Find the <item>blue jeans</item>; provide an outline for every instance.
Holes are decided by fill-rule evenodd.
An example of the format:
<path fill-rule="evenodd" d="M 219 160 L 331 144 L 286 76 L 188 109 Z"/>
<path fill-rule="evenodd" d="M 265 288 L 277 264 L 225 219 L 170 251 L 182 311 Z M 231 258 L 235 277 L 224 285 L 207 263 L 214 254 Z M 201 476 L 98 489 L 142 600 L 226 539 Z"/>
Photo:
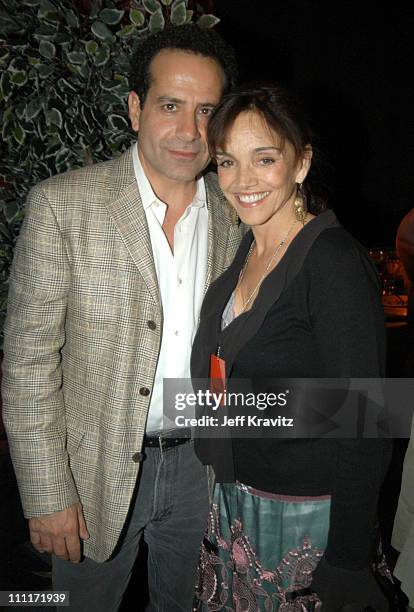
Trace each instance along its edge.
<path fill-rule="evenodd" d="M 120 606 L 133 569 L 142 536 L 148 545 L 148 581 L 150 600 L 147 610 L 151 612 L 187 612 L 191 610 L 194 594 L 196 568 L 200 546 L 206 525 L 209 504 L 205 466 L 201 465 L 195 454 L 193 441 L 162 451 L 157 448 L 144 448 L 145 455 L 139 480 L 136 498 L 119 552 L 107 562 L 99 563 L 87 558 L 77 565 L 53 556 L 53 589 L 58 590 L 69 590 L 70 606 L 64 609 L 76 612 L 115 612 Z M 141 595 L 137 592 L 137 602 Z"/>

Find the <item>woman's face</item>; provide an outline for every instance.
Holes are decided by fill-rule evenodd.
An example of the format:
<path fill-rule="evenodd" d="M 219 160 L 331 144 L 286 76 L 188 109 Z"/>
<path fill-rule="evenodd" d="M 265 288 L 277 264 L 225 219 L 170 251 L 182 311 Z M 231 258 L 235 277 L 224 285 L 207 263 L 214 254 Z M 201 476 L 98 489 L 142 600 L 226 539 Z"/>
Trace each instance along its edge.
<path fill-rule="evenodd" d="M 261 226 L 268 223 L 281 208 L 291 199 L 293 203 L 296 192 L 296 183 L 302 183 L 310 167 L 311 148 L 307 149 L 304 159 L 296 160 L 293 146 L 286 140 L 282 150 L 280 137 L 268 127 L 261 115 L 253 111 L 246 111 L 239 114 L 228 133 L 223 150 L 218 150 L 216 155 L 220 187 L 230 203 L 236 210 L 241 220 L 251 226 Z M 289 207 L 288 203 L 285 210 Z"/>

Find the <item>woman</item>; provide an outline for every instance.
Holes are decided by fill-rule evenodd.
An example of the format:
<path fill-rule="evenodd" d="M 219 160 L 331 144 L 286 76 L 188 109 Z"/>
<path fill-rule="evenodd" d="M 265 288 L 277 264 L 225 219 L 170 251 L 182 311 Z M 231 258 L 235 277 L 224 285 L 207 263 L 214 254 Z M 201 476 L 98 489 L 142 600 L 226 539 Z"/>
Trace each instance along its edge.
<path fill-rule="evenodd" d="M 234 379 L 376 377 L 384 375 L 384 324 L 376 272 L 361 246 L 340 226 L 331 210 L 317 215 L 318 203 L 308 187 L 312 156 L 311 138 L 297 107 L 279 87 L 261 86 L 229 93 L 219 105 L 209 123 L 209 146 L 218 168 L 219 183 L 233 210 L 251 230 L 245 235 L 232 266 L 210 287 L 203 304 L 200 323 L 192 354 L 192 377 L 208 378 L 210 360 L 219 369 L 224 366 L 229 388 Z M 389 441 L 373 440 L 234 438 L 229 441 L 197 439 L 197 452 L 203 463 L 213 465 L 216 476 L 213 505 L 201 555 L 196 608 L 203 610 L 287 610 L 318 609 L 322 600 L 324 611 L 333 612 L 354 603 L 358 612 L 368 605 L 380 611 L 388 608 L 369 568 L 374 538 L 378 492 L 389 459 Z"/>

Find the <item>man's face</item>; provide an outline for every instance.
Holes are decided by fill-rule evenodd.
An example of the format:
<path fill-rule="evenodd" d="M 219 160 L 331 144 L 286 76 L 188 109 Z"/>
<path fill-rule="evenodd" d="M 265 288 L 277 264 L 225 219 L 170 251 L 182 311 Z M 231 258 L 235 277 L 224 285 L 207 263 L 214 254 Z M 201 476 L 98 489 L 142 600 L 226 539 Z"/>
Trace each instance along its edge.
<path fill-rule="evenodd" d="M 129 98 L 129 112 L 132 128 L 138 132 L 138 143 L 140 158 L 145 172 L 155 189 L 169 185 L 173 182 L 184 183 L 192 182 L 208 163 L 209 158 L 206 135 L 208 121 L 214 107 L 219 102 L 224 86 L 224 75 L 222 69 L 214 59 L 170 49 L 160 51 L 152 61 L 150 66 L 152 81 L 143 107 L 136 93 L 131 91 Z"/>

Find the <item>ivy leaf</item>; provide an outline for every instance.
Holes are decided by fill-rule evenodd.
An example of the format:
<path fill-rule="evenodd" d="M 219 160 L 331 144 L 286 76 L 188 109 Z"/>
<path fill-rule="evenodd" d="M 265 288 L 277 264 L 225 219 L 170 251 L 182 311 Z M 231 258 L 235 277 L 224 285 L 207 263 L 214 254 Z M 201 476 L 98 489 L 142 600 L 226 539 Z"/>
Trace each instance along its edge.
<path fill-rule="evenodd" d="M 63 146 L 57 154 L 55 160 L 55 165 L 59 165 L 66 161 L 69 157 L 71 152 L 69 148 Z"/>
<path fill-rule="evenodd" d="M 143 0 L 143 5 L 147 12 L 151 14 L 153 14 L 160 10 L 162 11 L 161 3 L 157 0 Z"/>
<path fill-rule="evenodd" d="M 46 40 L 41 40 L 39 46 L 39 54 L 48 59 L 52 59 L 55 57 L 56 53 L 56 48 L 54 44 Z"/>
<path fill-rule="evenodd" d="M 15 57 L 9 64 L 7 68 L 8 71 L 13 73 L 24 70 L 26 68 L 24 60 L 20 57 Z"/>
<path fill-rule="evenodd" d="M 67 9 L 63 11 L 66 19 L 67 24 L 71 27 L 76 28 L 78 28 L 80 24 L 79 23 L 79 19 L 75 12 L 71 9 Z"/>
<path fill-rule="evenodd" d="M 113 109 L 114 105 L 118 105 L 119 103 L 123 102 L 123 97 L 114 93 L 107 93 L 101 96 L 99 105 L 99 109 L 106 115 L 109 111 Z"/>
<path fill-rule="evenodd" d="M 134 34 L 137 28 L 133 25 L 127 25 L 117 32 L 116 35 L 121 38 L 128 38 Z"/>
<path fill-rule="evenodd" d="M 112 80 L 110 81 L 102 81 L 101 85 L 103 90 L 107 91 L 120 90 L 124 88 L 124 84 L 118 80 Z"/>
<path fill-rule="evenodd" d="M 56 10 L 56 7 L 49 1 L 51 0 L 40 0 L 40 10 L 44 11 L 42 12 L 52 11 Z"/>
<path fill-rule="evenodd" d="M 98 14 L 100 9 L 101 4 L 101 0 L 93 0 L 91 4 L 90 13 L 90 19 L 94 19 L 93 20 L 97 19 Z"/>
<path fill-rule="evenodd" d="M 96 53 L 93 59 L 95 66 L 100 67 L 105 65 L 108 61 L 110 57 L 110 50 L 107 46 L 103 46 L 99 48 L 99 49 Z"/>
<path fill-rule="evenodd" d="M 66 144 L 59 131 L 57 127 L 57 126 L 49 126 L 47 138 L 47 143 L 50 145 L 55 145 L 59 144 L 64 146 Z"/>
<path fill-rule="evenodd" d="M 10 76 L 8 72 L 3 72 L 3 73 L 0 78 L 0 89 L 3 99 L 6 100 L 9 98 L 12 92 L 12 87 L 10 84 Z"/>
<path fill-rule="evenodd" d="M 0 47 L 0 63 L 4 63 L 9 56 L 9 51 L 5 48 Z"/>
<path fill-rule="evenodd" d="M 10 78 L 10 82 L 19 87 L 20 87 L 26 84 L 28 80 L 27 73 L 26 71 L 17 71 L 12 74 Z"/>
<path fill-rule="evenodd" d="M 168 6 L 172 4 L 172 0 L 161 0 L 162 4 L 166 6 Z"/>
<path fill-rule="evenodd" d="M 94 118 L 89 108 L 85 106 L 82 106 L 81 110 L 81 114 L 84 122 L 87 127 L 91 128 L 95 122 Z"/>
<path fill-rule="evenodd" d="M 114 76 L 114 80 L 119 81 L 126 85 L 127 86 L 129 85 L 129 81 L 127 77 L 123 74 L 115 73 Z"/>
<path fill-rule="evenodd" d="M 170 17 L 172 25 L 178 26 L 184 24 L 186 21 L 187 14 L 186 11 L 186 5 L 184 0 L 174 0 L 171 10 L 171 17 Z"/>
<path fill-rule="evenodd" d="M 85 63 L 87 58 L 85 54 L 81 52 L 79 52 L 73 51 L 75 52 L 68 53 L 67 56 L 68 61 L 72 64 L 79 65 L 81 65 Z"/>
<path fill-rule="evenodd" d="M 89 79 L 90 71 L 87 62 L 84 63 L 80 65 L 74 65 L 76 64 L 70 65 L 70 66 L 72 70 L 79 75 L 85 80 Z"/>
<path fill-rule="evenodd" d="M 140 10 L 136 9 L 131 9 L 129 13 L 129 17 L 131 22 L 135 25 L 139 27 L 143 26 L 145 22 L 145 18 L 143 14 Z"/>
<path fill-rule="evenodd" d="M 36 67 L 38 71 L 38 73 L 40 78 L 45 79 L 52 75 L 54 71 L 54 66 L 52 65 L 40 64 Z"/>
<path fill-rule="evenodd" d="M 165 25 L 165 21 L 162 10 L 161 8 L 160 10 L 153 14 L 151 16 L 149 20 L 149 29 L 152 34 L 163 30 Z"/>
<path fill-rule="evenodd" d="M 30 66 L 38 66 L 41 62 L 40 58 L 36 57 L 27 56 L 28 61 Z"/>
<path fill-rule="evenodd" d="M 5 215 L 7 220 L 9 224 L 11 224 L 18 218 L 20 213 L 20 209 L 19 202 L 15 200 L 12 200 L 7 202 L 5 208 Z M 23 143 L 18 143 L 21 144 Z"/>
<path fill-rule="evenodd" d="M 42 24 L 36 30 L 33 35 L 35 38 L 48 40 L 52 40 L 54 37 L 56 33 L 56 28 L 49 25 Z"/>
<path fill-rule="evenodd" d="M 55 35 L 54 39 L 54 42 L 62 46 L 70 44 L 72 44 L 73 40 L 72 36 L 71 35 L 64 32 L 60 32 Z"/>
<path fill-rule="evenodd" d="M 111 30 L 102 22 L 98 20 L 92 24 L 91 29 L 94 35 L 101 40 L 107 40 L 113 37 Z"/>
<path fill-rule="evenodd" d="M 12 123 L 8 121 L 3 121 L 2 132 L 2 139 L 5 143 L 6 142 L 10 141 L 13 135 L 12 132 Z"/>
<path fill-rule="evenodd" d="M 8 35 L 20 32 L 24 29 L 24 23 L 23 25 L 16 16 L 12 16 L 9 8 L 8 12 L 1 10 L 0 6 L 0 19 L 2 34 L 8 37 Z"/>
<path fill-rule="evenodd" d="M 194 10 L 186 10 L 186 23 L 188 23 L 192 21 L 193 13 L 194 15 Z"/>
<path fill-rule="evenodd" d="M 213 27 L 220 22 L 219 18 L 211 14 L 207 14 L 200 16 L 196 23 L 199 27 L 204 29 L 208 29 Z"/>
<path fill-rule="evenodd" d="M 62 92 L 66 92 L 68 90 L 73 93 L 77 93 L 77 90 L 70 82 L 63 78 L 60 78 L 57 83 L 57 84 L 59 88 Z"/>
<path fill-rule="evenodd" d="M 123 117 L 121 115 L 111 114 L 108 118 L 108 122 L 111 128 L 115 130 L 124 131 L 124 130 L 129 128 L 129 126 L 127 120 Z"/>
<path fill-rule="evenodd" d="M 14 110 L 13 106 L 8 106 L 10 107 L 7 107 L 3 114 L 3 120 L 4 122 L 8 122 L 13 120 L 13 116 Z"/>
<path fill-rule="evenodd" d="M 24 131 L 20 125 L 15 125 L 13 129 L 13 136 L 16 141 L 19 145 L 22 145 L 24 141 L 26 136 Z"/>
<path fill-rule="evenodd" d="M 47 147 L 45 155 L 45 158 L 49 158 L 55 156 L 59 150 L 60 150 L 61 146 L 60 144 L 54 144 Z"/>
<path fill-rule="evenodd" d="M 77 130 L 72 121 L 65 121 L 64 127 L 66 133 L 68 137 L 72 142 L 76 140 L 77 136 L 78 135 Z"/>
<path fill-rule="evenodd" d="M 62 128 L 63 123 L 63 119 L 62 114 L 57 108 L 52 108 L 46 112 L 46 122 L 48 126 L 55 125 L 60 128 Z"/>
<path fill-rule="evenodd" d="M 25 116 L 26 106 L 26 102 L 27 101 L 23 100 L 15 106 L 15 111 L 17 118 L 21 121 L 23 121 Z"/>
<path fill-rule="evenodd" d="M 93 40 L 88 40 L 90 41 L 85 42 L 85 48 L 88 54 L 91 55 L 95 55 L 99 47 L 97 42 Z"/>
<path fill-rule="evenodd" d="M 99 13 L 99 17 L 105 24 L 112 25 L 117 25 L 121 20 L 125 13 L 125 10 L 108 9 L 104 9 Z"/>
<path fill-rule="evenodd" d="M 30 121 L 34 119 L 39 113 L 42 109 L 42 100 L 41 96 L 31 100 L 27 105 L 25 111 L 25 116 L 27 121 Z"/>
<path fill-rule="evenodd" d="M 59 13 L 58 13 L 55 8 L 54 12 L 47 12 L 42 16 L 42 20 L 57 24 L 61 23 L 62 19 Z"/>

